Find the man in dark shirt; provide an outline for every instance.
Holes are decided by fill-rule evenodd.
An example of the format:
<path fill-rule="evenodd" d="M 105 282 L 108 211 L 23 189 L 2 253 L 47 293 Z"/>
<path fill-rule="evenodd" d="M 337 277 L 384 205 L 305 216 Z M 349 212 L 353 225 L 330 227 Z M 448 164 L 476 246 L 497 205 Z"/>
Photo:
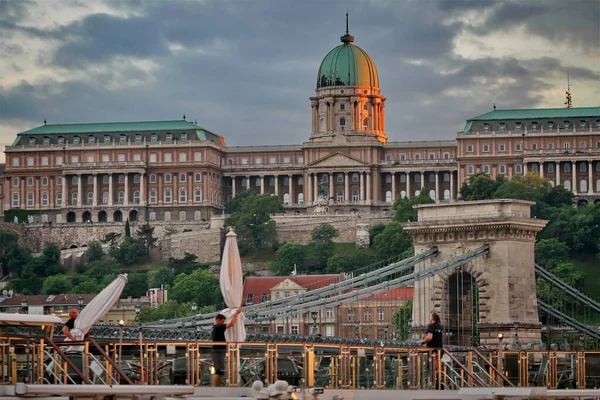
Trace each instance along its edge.
<path fill-rule="evenodd" d="M 222 314 L 218 314 L 215 319 L 211 334 L 211 340 L 216 343 L 226 343 L 225 335 L 225 331 L 236 323 L 238 315 L 242 312 L 242 308 L 238 308 L 228 324 L 226 321 L 226 317 Z M 225 357 L 227 348 L 226 344 L 215 344 L 213 347 L 213 355 L 212 355 L 214 371 L 213 378 L 213 386 L 217 387 L 221 385 L 221 378 L 224 373 Z"/>
<path fill-rule="evenodd" d="M 428 348 L 434 349 L 432 356 L 434 361 L 433 365 L 434 365 L 435 385 L 436 389 L 443 389 L 443 388 L 438 379 L 438 375 L 435 371 L 437 364 L 438 357 L 442 356 L 437 349 L 443 349 L 443 329 L 441 324 L 439 315 L 433 311 L 429 323 L 427 327 L 427 334 L 425 338 L 421 343 L 426 344 Z"/>
<path fill-rule="evenodd" d="M 70 319 L 66 322 L 62 330 L 63 335 L 73 341 L 77 341 L 77 339 L 72 335 L 70 331 L 74 328 L 74 323 L 78 316 L 78 310 L 74 308 L 69 311 L 69 315 Z"/>

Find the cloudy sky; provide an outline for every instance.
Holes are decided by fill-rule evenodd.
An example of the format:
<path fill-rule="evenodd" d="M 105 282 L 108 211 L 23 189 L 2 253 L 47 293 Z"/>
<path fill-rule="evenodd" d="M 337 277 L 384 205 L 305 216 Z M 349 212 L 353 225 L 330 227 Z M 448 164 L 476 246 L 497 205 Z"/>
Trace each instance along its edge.
<path fill-rule="evenodd" d="M 158 0 L 0 0 L 0 145 L 10 144 L 16 133 L 40 125 L 46 117 L 49 123 L 64 123 L 180 119 L 184 113 L 200 125 L 225 137 L 229 145 L 302 143 L 310 136 L 310 96 L 314 94 L 318 66 L 327 52 L 337 45 L 344 30 L 344 12 L 350 12 L 350 29 L 358 45 L 369 53 L 377 65 L 383 94 L 388 98 L 386 105 L 386 127 L 389 140 L 452 139 L 467 118 L 491 110 L 494 101 L 499 108 L 542 107 L 563 107 L 567 74 L 569 70 L 575 106 L 598 106 L 600 93 L 600 0 L 471 1 L 331 0 L 200 0 L 196 1 Z"/>

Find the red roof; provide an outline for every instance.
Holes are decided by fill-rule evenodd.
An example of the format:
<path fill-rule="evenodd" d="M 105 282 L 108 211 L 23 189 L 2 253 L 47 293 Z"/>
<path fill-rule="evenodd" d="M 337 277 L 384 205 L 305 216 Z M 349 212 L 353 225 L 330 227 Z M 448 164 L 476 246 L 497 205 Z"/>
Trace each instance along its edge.
<path fill-rule="evenodd" d="M 403 287 L 399 288 L 391 289 L 386 292 L 379 293 L 371 297 L 366 298 L 365 300 L 368 301 L 394 300 L 409 300 L 413 298 L 414 288 L 412 287 Z"/>
<path fill-rule="evenodd" d="M 61 294 L 59 295 L 16 295 L 0 300 L 0 307 L 15 306 L 20 306 L 23 300 L 27 300 L 28 306 L 52 306 L 50 305 L 59 306 L 61 305 L 66 306 L 77 306 L 79 297 L 83 298 L 83 304 L 85 305 L 89 303 L 93 298 L 97 296 L 96 294 Z M 148 296 L 144 296 L 139 299 L 133 299 L 129 298 L 125 299 L 119 299 L 118 303 L 124 303 L 149 302 Z"/>
<path fill-rule="evenodd" d="M 341 275 L 300 275 L 298 276 L 287 276 L 265 277 L 247 277 L 244 283 L 243 301 L 246 302 L 249 294 L 252 294 L 252 302 L 244 303 L 247 305 L 260 303 L 264 293 L 269 300 L 271 289 L 287 279 L 288 279 L 309 290 L 317 289 L 341 281 Z"/>

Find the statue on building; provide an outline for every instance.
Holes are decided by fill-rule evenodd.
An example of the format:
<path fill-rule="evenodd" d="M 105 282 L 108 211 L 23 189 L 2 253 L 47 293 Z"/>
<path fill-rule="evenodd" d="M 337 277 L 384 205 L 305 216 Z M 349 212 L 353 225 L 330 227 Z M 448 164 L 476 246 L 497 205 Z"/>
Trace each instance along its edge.
<path fill-rule="evenodd" d="M 325 198 L 325 182 L 322 180 L 321 179 L 318 183 L 318 198 L 321 199 Z"/>

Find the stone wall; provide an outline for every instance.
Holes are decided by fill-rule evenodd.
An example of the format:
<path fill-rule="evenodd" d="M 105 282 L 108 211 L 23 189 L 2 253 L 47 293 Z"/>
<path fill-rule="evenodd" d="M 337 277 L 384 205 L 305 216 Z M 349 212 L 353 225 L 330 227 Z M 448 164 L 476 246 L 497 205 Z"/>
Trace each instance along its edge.
<path fill-rule="evenodd" d="M 311 233 L 313 229 L 324 223 L 329 223 L 340 232 L 340 236 L 334 240 L 337 242 L 355 242 L 356 238 L 356 223 L 358 219 L 358 214 L 338 215 L 328 215 L 279 215 L 273 216 L 273 220 L 276 222 L 279 241 L 291 243 L 306 244 L 311 240 Z"/>
<path fill-rule="evenodd" d="M 223 232 L 221 229 L 206 229 L 204 230 L 174 234 L 169 237 L 162 240 L 159 245 L 163 259 L 167 259 L 171 257 L 178 258 L 183 258 L 186 252 L 194 254 L 198 256 L 197 262 L 215 262 L 220 260 L 222 243 L 224 243 Z"/>

